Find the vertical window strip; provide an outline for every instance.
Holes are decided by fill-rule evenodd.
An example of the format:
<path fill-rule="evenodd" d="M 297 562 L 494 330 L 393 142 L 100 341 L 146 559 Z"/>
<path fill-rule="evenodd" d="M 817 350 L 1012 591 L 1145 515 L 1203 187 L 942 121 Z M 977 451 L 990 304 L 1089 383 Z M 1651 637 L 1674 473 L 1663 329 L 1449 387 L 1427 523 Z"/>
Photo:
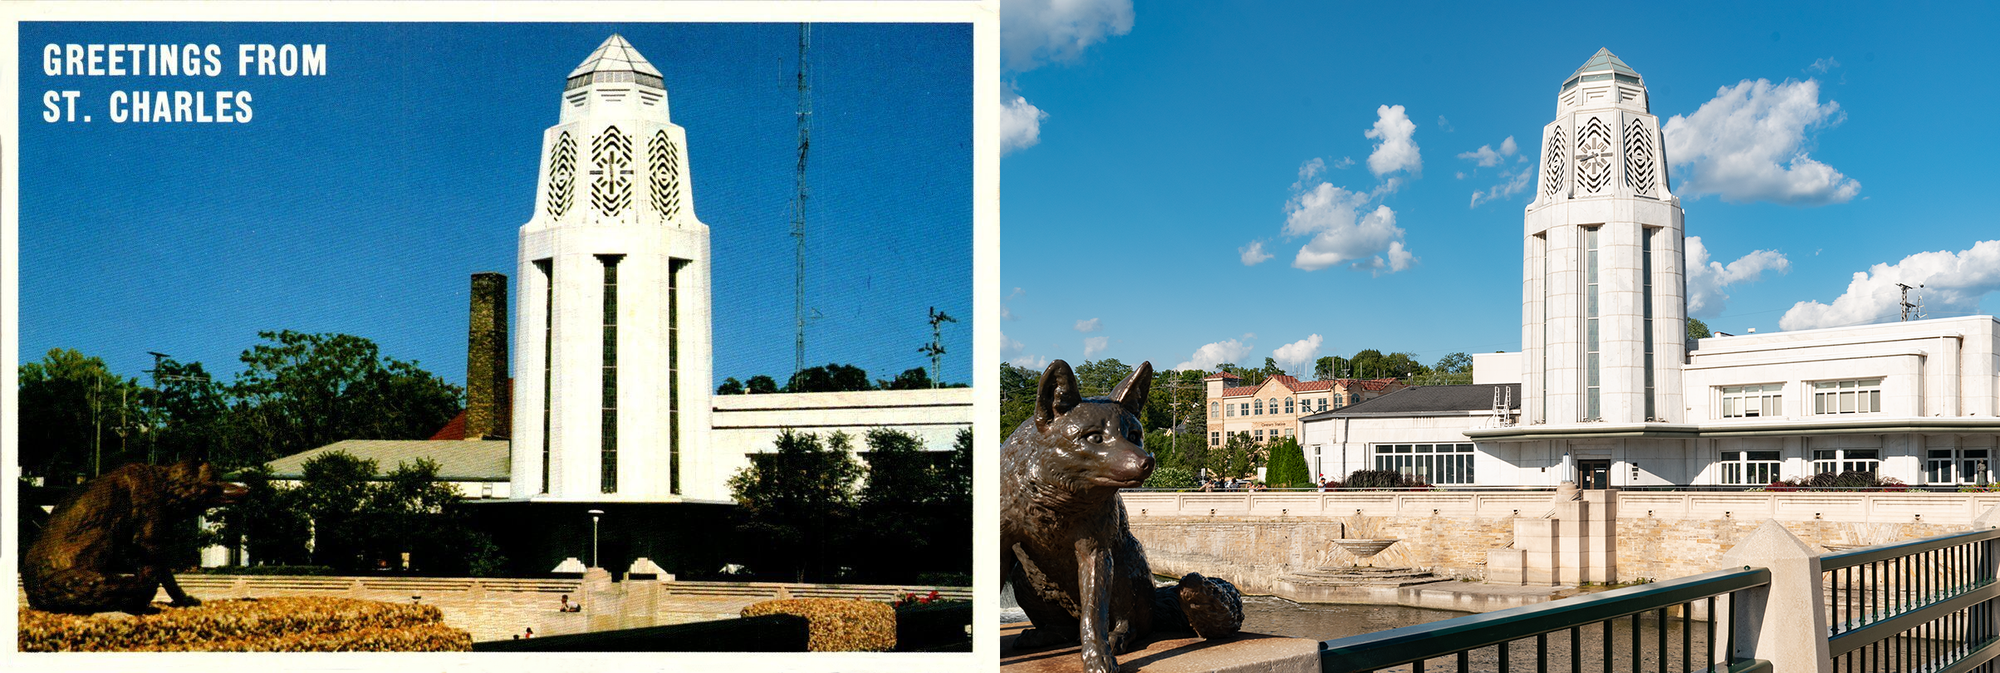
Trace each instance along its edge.
<path fill-rule="evenodd" d="M 1539 387 L 1539 397 L 1538 420 L 1546 421 L 1547 411 L 1548 338 L 1547 334 L 1548 318 L 1548 279 L 1549 267 L 1547 237 L 1545 233 L 1535 235 L 1534 240 L 1537 255 L 1540 259 L 1541 271 L 1537 278 L 1538 289 L 1540 293 L 1538 328 L 1541 337 L 1540 348 L 1541 360 L 1536 376 Z"/>
<path fill-rule="evenodd" d="M 547 495 L 550 491 L 551 444 L 552 428 L 552 350 L 553 316 L 555 312 L 553 301 L 554 291 L 552 259 L 534 261 L 535 266 L 541 271 L 545 288 L 544 315 L 544 347 L 543 392 L 541 446 L 542 452 L 540 493 Z"/>
<path fill-rule="evenodd" d="M 1599 227 L 1588 227 L 1583 230 L 1585 242 L 1585 353 L 1585 409 L 1584 420 L 1601 420 L 1599 330 L 1598 277 Z"/>
<path fill-rule="evenodd" d="M 618 484 L 618 370 L 617 366 L 618 344 L 618 267 L 623 255 L 597 255 L 603 266 L 601 418 L 601 459 L 600 463 L 601 493 L 616 493 Z"/>
<path fill-rule="evenodd" d="M 1646 420 L 1650 422 L 1658 418 L 1655 396 L 1654 347 L 1654 314 L 1652 284 L 1653 273 L 1652 242 L 1657 229 L 1641 227 L 1642 255 L 1642 311 L 1644 367 L 1644 399 Z"/>
<path fill-rule="evenodd" d="M 678 277 L 688 260 L 670 259 L 668 266 L 668 377 L 667 384 L 669 395 L 669 483 L 671 492 L 677 495 L 682 493 L 680 477 L 680 456 L 679 371 L 678 347 L 680 342 L 678 331 Z"/>

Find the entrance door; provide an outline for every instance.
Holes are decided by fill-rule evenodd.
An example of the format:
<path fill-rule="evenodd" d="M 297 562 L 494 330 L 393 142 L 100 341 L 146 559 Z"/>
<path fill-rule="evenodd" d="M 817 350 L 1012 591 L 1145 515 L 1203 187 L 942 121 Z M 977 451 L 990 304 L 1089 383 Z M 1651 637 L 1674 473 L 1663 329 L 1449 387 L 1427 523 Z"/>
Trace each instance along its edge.
<path fill-rule="evenodd" d="M 1606 489 L 1610 487 L 1609 475 L 1611 460 L 1598 460 L 1582 459 L 1577 461 L 1579 481 L 1579 489 Z"/>

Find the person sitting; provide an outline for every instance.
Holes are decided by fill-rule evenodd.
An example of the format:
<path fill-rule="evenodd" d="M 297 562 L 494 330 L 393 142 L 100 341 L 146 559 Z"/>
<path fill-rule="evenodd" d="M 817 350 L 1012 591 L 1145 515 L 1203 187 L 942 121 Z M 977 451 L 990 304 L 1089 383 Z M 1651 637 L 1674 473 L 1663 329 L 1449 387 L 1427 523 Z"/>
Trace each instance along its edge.
<path fill-rule="evenodd" d="M 581 608 L 580 604 L 570 600 L 568 594 L 562 594 L 560 600 L 559 612 L 580 612 Z"/>

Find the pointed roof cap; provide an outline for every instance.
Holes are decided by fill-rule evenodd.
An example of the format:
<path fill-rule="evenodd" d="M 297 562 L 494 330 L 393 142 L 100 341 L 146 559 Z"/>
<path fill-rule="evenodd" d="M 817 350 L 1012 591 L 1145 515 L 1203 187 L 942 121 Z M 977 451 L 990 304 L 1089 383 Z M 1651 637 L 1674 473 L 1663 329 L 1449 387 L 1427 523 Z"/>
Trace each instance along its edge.
<path fill-rule="evenodd" d="M 1585 72 L 1608 71 L 1633 77 L 1640 77 L 1638 73 L 1606 48 L 1600 48 L 1589 60 L 1573 73 L 1570 79 L 1574 79 Z"/>
<path fill-rule="evenodd" d="M 600 82 L 631 82 L 663 88 L 662 74 L 628 42 L 621 35 L 613 34 L 599 46 L 578 66 L 568 76 L 566 90 Z"/>

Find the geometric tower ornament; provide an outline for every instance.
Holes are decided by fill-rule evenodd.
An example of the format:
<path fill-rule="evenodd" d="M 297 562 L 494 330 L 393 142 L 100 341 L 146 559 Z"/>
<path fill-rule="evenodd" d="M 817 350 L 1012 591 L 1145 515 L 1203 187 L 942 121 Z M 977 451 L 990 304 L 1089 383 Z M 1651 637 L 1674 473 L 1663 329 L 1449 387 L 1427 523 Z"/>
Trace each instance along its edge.
<path fill-rule="evenodd" d="M 1556 117 L 1543 130 L 1542 188 L 1525 211 L 1523 249 L 1523 420 L 1529 424 L 1548 424 L 1681 422 L 1684 412 L 1679 380 L 1684 359 L 1685 309 L 1682 208 L 1667 187 L 1658 118 L 1650 113 L 1646 86 L 1641 75 L 1608 50 L 1600 49 L 1558 87 Z"/>
<path fill-rule="evenodd" d="M 711 355 L 709 229 L 693 214 L 686 130 L 671 122 L 663 74 L 620 35 L 611 35 L 563 80 L 557 122 L 545 131 L 536 209 L 519 231 L 517 316 L 513 350 L 515 379 L 511 453 L 511 493 L 518 499 L 590 502 L 727 501 L 726 468 L 709 453 Z"/>

